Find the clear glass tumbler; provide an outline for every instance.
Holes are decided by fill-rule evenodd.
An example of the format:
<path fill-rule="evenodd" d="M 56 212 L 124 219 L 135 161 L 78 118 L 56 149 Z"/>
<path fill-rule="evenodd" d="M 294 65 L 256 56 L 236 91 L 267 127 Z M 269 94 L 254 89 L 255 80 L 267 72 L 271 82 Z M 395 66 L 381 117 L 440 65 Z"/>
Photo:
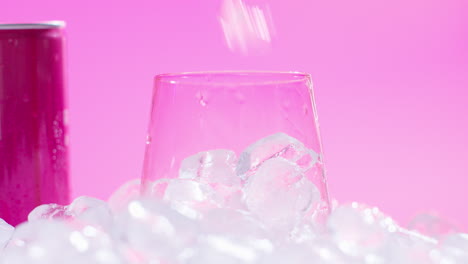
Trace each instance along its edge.
<path fill-rule="evenodd" d="M 164 74 L 155 77 L 151 116 L 148 133 L 142 181 L 142 191 L 147 192 L 151 182 L 164 178 L 175 178 L 180 176 L 182 162 L 185 158 L 207 150 L 226 149 L 231 150 L 235 153 L 238 164 L 236 171 L 240 178 L 248 171 L 250 165 L 241 164 L 246 161 L 245 150 L 249 146 L 252 167 L 274 156 L 288 156 L 289 147 L 296 148 L 300 145 L 317 154 L 317 160 L 312 167 L 307 168 L 307 178 L 314 183 L 320 193 L 322 207 L 327 211 L 329 207 L 327 187 L 322 158 L 322 149 L 311 78 L 309 74 L 294 72 L 200 72 L 198 73 Z M 270 157 L 262 151 L 273 153 Z M 257 154 L 257 160 L 252 159 Z"/>

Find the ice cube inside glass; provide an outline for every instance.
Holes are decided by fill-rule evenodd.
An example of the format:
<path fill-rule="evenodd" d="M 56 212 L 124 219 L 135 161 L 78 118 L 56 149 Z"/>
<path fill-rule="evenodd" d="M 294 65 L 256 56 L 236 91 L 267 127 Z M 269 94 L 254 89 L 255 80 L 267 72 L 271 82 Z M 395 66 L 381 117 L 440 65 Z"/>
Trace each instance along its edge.
<path fill-rule="evenodd" d="M 311 78 L 309 74 L 294 72 L 200 72 L 196 73 L 164 74 L 155 77 L 150 122 L 147 137 L 142 183 L 142 193 L 150 193 L 156 180 L 177 178 L 199 182 L 207 190 L 214 191 L 207 196 L 224 206 L 240 199 L 245 204 L 260 208 L 264 205 L 274 207 L 277 202 L 268 198 L 284 197 L 282 206 L 296 208 L 304 214 L 318 206 L 328 212 L 329 204 L 326 180 L 324 172 L 322 149 Z M 272 211 L 261 212 L 274 220 L 276 215 L 281 222 L 281 212 L 276 214 L 272 207 Z M 271 192 L 266 196 L 261 193 L 267 191 Z M 238 189 L 243 192 L 238 196 Z"/>

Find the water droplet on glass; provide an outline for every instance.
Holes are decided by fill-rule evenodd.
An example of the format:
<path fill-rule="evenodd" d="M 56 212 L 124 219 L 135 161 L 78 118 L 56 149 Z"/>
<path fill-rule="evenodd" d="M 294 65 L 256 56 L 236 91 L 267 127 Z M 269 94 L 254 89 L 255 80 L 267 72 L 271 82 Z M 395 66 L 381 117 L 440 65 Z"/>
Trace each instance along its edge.
<path fill-rule="evenodd" d="M 204 108 L 207 104 L 207 103 L 202 97 L 199 101 L 200 105 L 202 105 Z"/>
<path fill-rule="evenodd" d="M 198 93 L 197 91 L 196 98 L 197 98 L 200 105 L 204 107 L 206 107 L 208 103 L 207 100 L 206 96 L 200 91 Z"/>
<path fill-rule="evenodd" d="M 307 104 L 306 106 L 304 103 L 303 108 L 304 115 L 308 115 L 309 111 L 308 106 L 307 108 Z"/>

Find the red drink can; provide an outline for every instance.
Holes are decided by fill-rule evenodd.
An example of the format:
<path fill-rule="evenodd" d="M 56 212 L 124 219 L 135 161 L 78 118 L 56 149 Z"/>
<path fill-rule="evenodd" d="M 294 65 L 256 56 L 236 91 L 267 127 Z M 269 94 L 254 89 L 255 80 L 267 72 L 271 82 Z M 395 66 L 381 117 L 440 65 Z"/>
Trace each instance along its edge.
<path fill-rule="evenodd" d="M 47 22 L 31 24 L 0 24 L 0 217 L 11 224 L 16 225 L 26 220 L 29 212 L 40 204 L 50 203 L 67 204 L 69 200 L 68 153 L 66 116 L 64 65 L 64 22 Z"/>

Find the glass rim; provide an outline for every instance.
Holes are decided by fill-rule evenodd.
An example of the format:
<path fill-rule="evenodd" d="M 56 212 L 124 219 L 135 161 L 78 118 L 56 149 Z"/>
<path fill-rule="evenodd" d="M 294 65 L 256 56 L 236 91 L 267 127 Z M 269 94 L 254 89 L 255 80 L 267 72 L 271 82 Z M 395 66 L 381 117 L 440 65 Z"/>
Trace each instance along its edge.
<path fill-rule="evenodd" d="M 66 23 L 63 21 L 55 20 L 57 21 L 49 21 L 34 23 L 0 23 L 0 30 L 25 30 L 44 29 L 48 29 L 61 28 L 65 27 Z"/>
<path fill-rule="evenodd" d="M 293 71 L 233 71 L 229 70 L 227 71 L 201 71 L 157 74 L 154 78 L 155 84 L 159 83 L 172 84 L 204 85 L 217 86 L 225 85 L 224 86 L 234 85 L 238 86 L 255 85 L 266 85 L 279 84 L 298 83 L 307 81 L 311 81 L 311 75 L 305 72 Z M 222 75 L 232 76 L 230 77 L 237 76 L 268 77 L 270 76 L 274 79 L 275 77 L 279 80 L 268 80 L 267 77 L 263 80 L 231 81 L 204 81 L 188 80 L 190 76 L 194 77 L 213 76 L 224 76 Z M 283 79 L 278 78 L 283 76 Z"/>

